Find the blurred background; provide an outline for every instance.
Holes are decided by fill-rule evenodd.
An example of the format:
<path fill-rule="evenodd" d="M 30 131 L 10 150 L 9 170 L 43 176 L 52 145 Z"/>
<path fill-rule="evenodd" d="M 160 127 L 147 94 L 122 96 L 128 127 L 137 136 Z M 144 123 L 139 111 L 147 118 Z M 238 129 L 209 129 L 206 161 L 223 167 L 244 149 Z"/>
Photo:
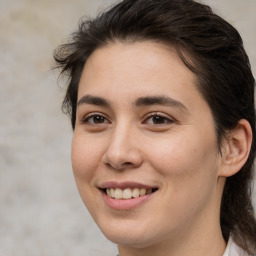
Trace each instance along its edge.
<path fill-rule="evenodd" d="M 57 84 L 58 72 L 50 70 L 54 64 L 52 56 L 53 50 L 66 39 L 77 26 L 80 16 L 92 16 L 114 2 L 109 0 L 0 0 L 0 159 L 0 256 L 115 256 L 117 251 L 116 247 L 105 239 L 91 219 L 80 198 L 75 185 L 71 168 L 70 153 L 72 130 L 68 117 L 61 113 L 61 104 L 64 93 L 64 87 Z M 254 74 L 256 76 L 256 0 L 205 0 L 216 12 L 225 18 L 236 27 L 243 37 L 246 50 L 250 58 Z M 256 195 L 254 191 L 254 204 Z"/>

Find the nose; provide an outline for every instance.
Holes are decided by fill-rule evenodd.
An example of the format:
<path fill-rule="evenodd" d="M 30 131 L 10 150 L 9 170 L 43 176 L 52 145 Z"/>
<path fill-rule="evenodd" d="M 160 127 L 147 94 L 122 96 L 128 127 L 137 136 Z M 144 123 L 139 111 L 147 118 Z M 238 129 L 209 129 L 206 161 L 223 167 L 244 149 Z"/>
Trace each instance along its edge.
<path fill-rule="evenodd" d="M 106 150 L 103 156 L 103 161 L 105 165 L 113 169 L 117 170 L 121 170 L 139 167 L 143 162 L 143 158 L 138 138 L 138 133 L 137 136 L 135 131 L 127 126 L 125 128 L 123 124 L 123 127 L 117 127 L 113 130 Z"/>

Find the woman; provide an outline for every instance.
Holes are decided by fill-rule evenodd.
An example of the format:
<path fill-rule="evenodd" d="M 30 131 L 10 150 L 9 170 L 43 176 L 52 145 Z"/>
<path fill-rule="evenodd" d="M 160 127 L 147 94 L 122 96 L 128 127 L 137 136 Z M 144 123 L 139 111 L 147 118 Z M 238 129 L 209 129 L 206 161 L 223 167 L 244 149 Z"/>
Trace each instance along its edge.
<path fill-rule="evenodd" d="M 82 21 L 71 42 L 58 48 L 55 53 L 55 59 L 63 74 L 67 74 L 70 78 L 63 107 L 70 114 L 74 133 L 72 145 L 72 160 L 73 170 L 78 189 L 85 204 L 97 224 L 107 238 L 117 244 L 120 256 L 139 255 L 214 255 L 256 255 L 256 222 L 251 201 L 251 186 L 253 171 L 252 167 L 255 154 L 255 131 L 254 80 L 240 35 L 231 25 L 213 13 L 209 7 L 190 0 L 124 0 L 92 20 Z"/>

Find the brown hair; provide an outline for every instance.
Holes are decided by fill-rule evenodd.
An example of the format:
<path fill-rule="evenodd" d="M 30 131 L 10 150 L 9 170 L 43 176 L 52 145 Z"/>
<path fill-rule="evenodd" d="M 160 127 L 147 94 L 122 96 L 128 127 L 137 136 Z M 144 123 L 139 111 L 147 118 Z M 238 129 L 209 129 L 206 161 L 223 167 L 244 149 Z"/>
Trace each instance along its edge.
<path fill-rule="evenodd" d="M 210 7 L 191 0 L 124 0 L 93 19 L 80 22 L 79 28 L 72 36 L 72 40 L 68 43 L 60 46 L 55 52 L 54 56 L 58 67 L 62 68 L 62 74 L 67 74 L 70 79 L 63 105 L 64 111 L 70 115 L 73 128 L 75 127 L 77 95 L 79 81 L 85 62 L 94 50 L 117 40 L 130 42 L 152 40 L 173 46 L 187 67 L 197 75 L 197 87 L 209 105 L 215 120 L 217 136 L 221 150 L 221 140 L 226 133 L 235 127 L 240 119 L 247 119 L 251 126 L 253 134 L 253 141 L 249 157 L 246 163 L 238 173 L 231 177 L 227 178 L 222 199 L 220 224 L 226 241 L 231 233 L 236 243 L 249 253 L 256 254 L 256 222 L 251 200 L 251 194 L 253 170 L 253 163 L 255 155 L 255 119 L 254 92 L 255 82 L 247 55 L 244 49 L 242 40 L 236 29 L 219 16 L 213 13 Z"/>

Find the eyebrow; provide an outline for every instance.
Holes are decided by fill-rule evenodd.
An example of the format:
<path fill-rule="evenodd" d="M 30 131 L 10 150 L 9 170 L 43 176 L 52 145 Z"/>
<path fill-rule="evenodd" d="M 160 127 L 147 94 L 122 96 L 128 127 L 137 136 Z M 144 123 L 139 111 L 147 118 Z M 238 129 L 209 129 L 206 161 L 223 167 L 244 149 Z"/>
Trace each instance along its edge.
<path fill-rule="evenodd" d="M 176 100 L 166 96 L 160 96 L 151 96 L 141 97 L 135 100 L 134 105 L 137 107 L 143 106 L 160 105 L 175 107 L 176 108 L 186 112 L 188 109 L 180 102 Z M 111 105 L 108 100 L 105 99 L 101 97 L 89 95 L 84 95 L 86 96 L 81 97 L 77 104 L 77 106 L 79 106 L 83 104 L 88 104 L 111 108 Z"/>
<path fill-rule="evenodd" d="M 90 95 L 86 95 L 84 96 L 78 101 L 77 106 L 80 106 L 82 104 L 88 104 L 100 106 L 106 107 L 110 107 L 110 103 L 105 99 L 104 98 Z"/>
<path fill-rule="evenodd" d="M 138 98 L 135 102 L 135 106 L 144 106 L 157 105 L 161 105 L 174 107 L 179 109 L 183 111 L 188 111 L 188 109 L 180 102 L 176 100 L 166 96 L 161 96 L 162 95 L 158 96 L 152 96 L 142 97 Z"/>

